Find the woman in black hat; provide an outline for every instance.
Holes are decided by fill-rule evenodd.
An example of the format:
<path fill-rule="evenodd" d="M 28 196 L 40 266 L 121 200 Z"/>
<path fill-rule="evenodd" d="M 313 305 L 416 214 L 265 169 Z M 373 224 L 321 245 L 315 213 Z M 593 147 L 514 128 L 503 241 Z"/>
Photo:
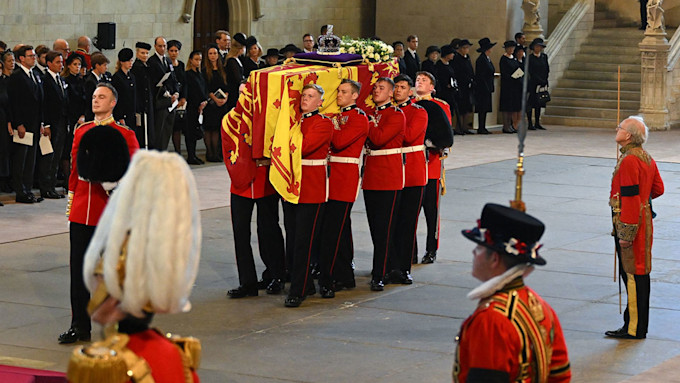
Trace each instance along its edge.
<path fill-rule="evenodd" d="M 260 59 L 262 55 L 262 48 L 255 38 L 252 35 L 251 38 L 247 39 L 246 50 L 246 56 L 243 61 L 244 75 L 244 79 L 247 79 L 252 71 L 255 70 L 260 69 L 262 63 Z"/>
<path fill-rule="evenodd" d="M 236 33 L 232 39 L 232 43 L 229 51 L 226 57 L 227 59 L 226 69 L 227 75 L 227 87 L 229 94 L 227 101 L 227 112 L 234 108 L 237 103 L 239 95 L 239 88 L 244 79 L 244 67 L 240 57 L 244 54 L 246 46 L 250 44 L 254 45 L 257 44 L 257 39 L 253 36 L 246 38 L 245 34 L 241 33 Z"/>
<path fill-rule="evenodd" d="M 478 115 L 478 125 L 477 134 L 491 134 L 485 127 L 486 119 L 486 114 L 492 111 L 492 94 L 494 91 L 494 76 L 495 68 L 489 56 L 491 49 L 497 44 L 491 42 L 489 38 L 485 37 L 479 41 L 480 48 L 476 51 L 481 53 L 476 61 L 475 72 L 475 110 Z"/>
<path fill-rule="evenodd" d="M 501 76 L 500 85 L 500 102 L 499 109 L 503 114 L 503 133 L 516 133 L 519 121 L 517 115 L 521 114 L 523 68 L 521 70 L 519 62 L 515 59 L 514 54 L 515 48 L 517 44 L 513 41 L 509 40 L 504 43 L 505 54 L 500 58 L 499 67 Z"/>
<path fill-rule="evenodd" d="M 209 162 L 222 162 L 222 158 L 220 134 L 221 123 L 223 116 L 227 113 L 226 104 L 228 99 L 221 96 L 222 92 L 229 97 L 227 85 L 227 78 L 224 66 L 221 65 L 220 57 L 218 48 L 216 44 L 209 44 L 206 53 L 202 72 L 206 82 L 209 101 L 203 112 L 203 120 L 204 138 L 206 149 L 206 160 Z"/>
<path fill-rule="evenodd" d="M 542 51 L 546 46 L 543 39 L 537 38 L 532 41 L 529 47 L 531 52 L 528 56 L 529 63 L 528 76 L 529 74 L 528 93 L 528 106 L 527 111 L 528 129 L 533 130 L 546 130 L 541 126 L 540 121 L 541 108 L 545 107 L 549 99 L 548 86 L 549 70 L 548 56 Z M 532 125 L 532 111 L 533 109 L 535 119 Z"/>
<path fill-rule="evenodd" d="M 303 52 L 302 51 L 302 50 L 293 44 L 288 44 L 280 50 L 280 55 L 284 57 L 283 58 L 284 61 L 289 58 L 294 56 L 295 54 Z"/>
<path fill-rule="evenodd" d="M 134 54 L 130 48 L 124 48 L 119 51 L 118 56 L 115 73 L 113 74 L 111 83 L 118 92 L 118 101 L 115 106 L 113 112 L 114 119 L 120 123 L 130 127 L 134 127 L 136 122 L 135 113 L 136 97 L 135 78 L 131 71 L 133 63 L 132 59 Z"/>
<path fill-rule="evenodd" d="M 473 96 L 474 71 L 469 54 L 469 50 L 471 45 L 470 41 L 466 39 L 462 39 L 457 42 L 456 52 L 451 63 L 454 71 L 454 75 L 458 86 L 458 91 L 456 99 L 456 103 L 461 117 L 461 131 L 465 133 L 472 133 L 469 129 L 472 125 L 470 117 L 473 110 L 474 101 Z"/>
<path fill-rule="evenodd" d="M 441 52 L 441 50 L 437 45 L 427 46 L 426 55 L 426 59 L 422 62 L 421 67 L 421 71 L 426 71 L 436 76 L 436 64 L 439 59 Z"/>
<path fill-rule="evenodd" d="M 275 48 L 269 48 L 266 54 L 263 58 L 264 60 L 261 64 L 260 68 L 264 68 L 278 65 L 279 63 L 280 56 L 279 54 L 279 50 Z"/>

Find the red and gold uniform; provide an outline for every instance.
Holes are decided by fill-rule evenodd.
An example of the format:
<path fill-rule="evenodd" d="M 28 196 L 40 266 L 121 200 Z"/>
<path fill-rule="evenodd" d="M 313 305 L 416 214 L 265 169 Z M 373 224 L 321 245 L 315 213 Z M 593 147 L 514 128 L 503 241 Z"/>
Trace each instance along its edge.
<path fill-rule="evenodd" d="M 440 180 L 442 175 L 442 151 L 438 149 L 428 149 L 428 179 L 433 180 L 433 179 Z M 418 97 L 418 100 L 430 100 L 438 104 L 442 109 L 445 113 L 448 118 L 449 122 L 452 123 L 452 118 L 449 104 L 445 101 L 428 95 L 423 97 Z"/>
<path fill-rule="evenodd" d="M 83 280 L 83 263 L 85 252 L 89 244 L 97 224 L 108 200 L 108 193 L 100 183 L 92 183 L 79 177 L 77 165 L 78 150 L 83 135 L 95 126 L 108 125 L 120 132 L 127 144 L 130 157 L 136 152 L 139 147 L 134 131 L 125 126 L 116 123 L 112 116 L 100 121 L 95 120 L 81 125 L 75 130 L 71 155 L 72 163 L 69 181 L 68 205 L 66 214 L 70 223 L 69 227 L 70 245 L 70 274 L 71 278 L 70 295 L 72 310 L 72 317 L 71 328 L 89 334 L 91 327 L 90 317 L 87 313 L 87 306 L 89 299 L 89 294 Z"/>
<path fill-rule="evenodd" d="M 453 382 L 483 382 L 487 383 L 502 382 L 570 382 L 571 374 L 566 344 L 558 318 L 552 308 L 535 292 L 524 284 L 522 278 L 518 277 L 489 297 L 481 299 L 476 311 L 463 323 L 457 339 L 457 348 L 453 371 Z"/>
<path fill-rule="evenodd" d="M 353 241 L 351 229 L 351 210 L 358 194 L 361 179 L 360 172 L 360 159 L 368 133 L 369 127 L 368 119 L 365 113 L 354 104 L 341 109 L 341 113 L 334 117 L 334 129 L 329 160 L 330 164 L 329 201 L 326 203 L 321 233 L 319 264 L 321 273 L 319 280 L 320 286 L 330 289 L 334 289 L 336 280 L 344 286 L 351 287 L 355 285 L 353 270 L 351 264 L 353 257 Z"/>
<path fill-rule="evenodd" d="M 396 219 L 400 195 L 404 185 L 404 167 L 402 155 L 402 148 L 406 126 L 406 120 L 403 112 L 397 107 L 387 103 L 376 108 L 375 113 L 370 119 L 368 138 L 364 169 L 363 186 L 367 217 L 374 247 L 373 256 L 372 281 L 376 285 L 382 285 L 387 268 L 388 254 L 394 243 Z"/>
<path fill-rule="evenodd" d="M 323 205 L 328 200 L 327 159 L 333 134 L 334 126 L 331 119 L 321 114 L 316 110 L 302 115 L 301 130 L 303 136 L 301 152 L 302 158 L 302 174 L 299 204 L 284 202 L 284 223 L 286 230 L 286 254 L 291 276 L 291 283 L 288 296 L 303 298 L 311 292 L 314 286 L 310 267 L 313 245 L 320 231 Z"/>
<path fill-rule="evenodd" d="M 620 274 L 629 295 L 628 302 L 624 315 L 624 330 L 633 337 L 644 338 L 647 332 L 649 312 L 650 274 L 651 270 L 653 231 L 651 201 L 664 193 L 664 185 L 655 162 L 647 152 L 640 145 L 628 144 L 621 149 L 622 155 L 617 164 L 613 175 L 610 194 L 610 205 L 612 209 L 615 241 L 620 263 Z M 619 245 L 619 240 L 633 242 L 631 247 L 623 248 Z"/>
<path fill-rule="evenodd" d="M 428 172 L 426 156 L 425 137 L 428 125 L 428 114 L 424 108 L 409 99 L 397 106 L 403 111 L 406 119 L 406 126 L 402 151 L 405 162 L 405 186 L 402 192 L 397 214 L 396 239 L 397 246 L 393 247 L 390 257 L 391 270 L 402 272 L 402 282 L 410 283 L 410 279 L 405 278 L 404 272 L 410 273 L 413 255 L 416 251 L 417 241 L 416 233 L 418 220 L 423 199 L 425 187 L 428 181 Z"/>

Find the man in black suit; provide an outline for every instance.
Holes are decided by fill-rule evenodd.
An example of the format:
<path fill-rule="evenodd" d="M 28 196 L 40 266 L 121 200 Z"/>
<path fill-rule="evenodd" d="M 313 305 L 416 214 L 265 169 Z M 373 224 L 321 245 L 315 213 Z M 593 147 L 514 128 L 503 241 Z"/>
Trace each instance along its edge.
<path fill-rule="evenodd" d="M 44 103 L 44 123 L 50 133 L 50 139 L 53 149 L 53 153 L 38 156 L 39 182 L 41 197 L 52 199 L 64 198 L 64 195 L 57 193 L 55 189 L 57 173 L 68 129 L 68 108 L 68 89 L 60 74 L 64 62 L 62 54 L 56 51 L 49 51 L 46 56 L 47 72 L 43 77 Z"/>
<path fill-rule="evenodd" d="M 639 0 L 640 6 L 641 25 L 640 25 L 639 29 L 641 30 L 645 30 L 647 26 L 647 6 L 648 0 Z"/>
<path fill-rule="evenodd" d="M 215 34 L 215 39 L 216 37 L 215 43 L 217 44 L 220 57 L 220 61 L 225 67 L 227 61 L 226 57 L 230 48 L 231 42 L 231 38 L 229 32 L 222 30 L 218 30 Z"/>
<path fill-rule="evenodd" d="M 417 53 L 418 43 L 418 37 L 414 35 L 409 35 L 407 39 L 407 49 L 405 53 L 404 60 L 406 68 L 405 74 L 414 79 L 416 78 L 416 73 L 421 70 L 421 61 Z"/>
<path fill-rule="evenodd" d="M 167 48 L 167 42 L 161 35 L 155 39 L 155 53 L 149 57 L 147 63 L 149 67 L 151 85 L 155 92 L 155 102 L 154 107 L 155 119 L 154 132 L 155 138 L 154 145 L 155 149 L 162 151 L 166 151 L 168 147 L 170 139 L 172 135 L 175 118 L 175 109 L 169 110 L 179 97 L 179 84 L 176 78 L 171 60 L 165 56 Z M 164 80 L 164 76 L 169 73 L 169 76 Z M 163 81 L 161 86 L 157 86 Z"/>
<path fill-rule="evenodd" d="M 32 69 L 36 61 L 36 53 L 31 45 L 23 45 L 14 52 L 19 63 L 18 69 L 10 75 L 8 83 L 8 92 L 12 125 L 19 138 L 24 138 L 27 132 L 33 134 L 32 145 L 13 144 L 12 169 L 12 185 L 16 193 L 16 202 L 23 203 L 41 202 L 43 198 L 36 198 L 31 191 L 33 181 L 36 153 L 39 143 L 39 139 L 42 134 L 48 135 L 49 131 L 44 129 L 42 125 L 43 117 L 43 90 L 41 77 L 36 77 Z"/>
<path fill-rule="evenodd" d="M 94 114 L 91 107 L 91 100 L 98 83 L 103 82 L 110 82 L 110 78 L 107 78 L 107 68 L 110 61 L 105 55 L 99 52 L 96 52 L 91 55 L 92 70 L 84 77 L 84 90 L 86 102 L 88 106 L 85 111 L 85 121 L 92 121 L 94 118 Z"/>

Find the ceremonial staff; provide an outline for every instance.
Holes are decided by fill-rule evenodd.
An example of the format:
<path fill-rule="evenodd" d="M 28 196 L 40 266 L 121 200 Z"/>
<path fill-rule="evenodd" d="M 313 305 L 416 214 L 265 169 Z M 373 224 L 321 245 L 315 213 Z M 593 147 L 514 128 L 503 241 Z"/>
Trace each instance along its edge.
<path fill-rule="evenodd" d="M 527 55 L 524 64 L 524 73 L 522 91 L 523 97 L 521 111 L 521 119 L 518 131 L 518 157 L 515 172 L 516 176 L 515 191 L 515 199 L 510 202 L 510 206 L 515 209 L 520 211 L 525 212 L 526 208 L 525 204 L 522 200 L 522 178 L 524 174 L 523 161 L 524 163 L 524 143 L 527 132 L 527 123 L 526 118 L 528 81 L 529 55 Z"/>

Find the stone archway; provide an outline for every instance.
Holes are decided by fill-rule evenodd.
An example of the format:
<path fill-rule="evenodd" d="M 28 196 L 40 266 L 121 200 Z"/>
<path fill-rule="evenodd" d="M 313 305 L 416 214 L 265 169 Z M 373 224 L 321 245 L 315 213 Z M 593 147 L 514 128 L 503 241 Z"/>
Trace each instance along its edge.
<path fill-rule="evenodd" d="M 227 1 L 229 17 L 228 25 L 230 33 L 242 32 L 250 36 L 251 30 L 252 22 L 258 20 L 265 15 L 261 14 L 260 0 L 232 0 Z M 185 0 L 185 5 L 182 17 L 185 22 L 189 23 L 192 21 L 196 6 L 196 0 Z"/>

